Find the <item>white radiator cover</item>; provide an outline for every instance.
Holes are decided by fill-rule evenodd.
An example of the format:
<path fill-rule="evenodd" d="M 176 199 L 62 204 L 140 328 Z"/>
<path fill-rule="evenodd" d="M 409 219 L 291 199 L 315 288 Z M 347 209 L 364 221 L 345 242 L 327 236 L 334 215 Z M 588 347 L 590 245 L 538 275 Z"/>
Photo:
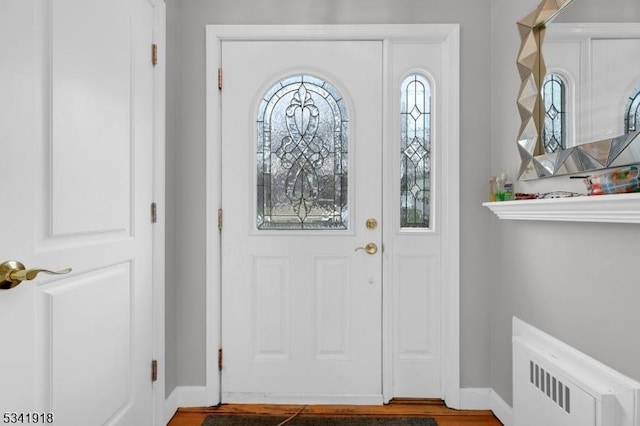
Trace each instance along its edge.
<path fill-rule="evenodd" d="M 640 426 L 640 384 L 608 367 L 519 319 L 514 316 L 513 321 L 513 409 L 515 426 Z"/>

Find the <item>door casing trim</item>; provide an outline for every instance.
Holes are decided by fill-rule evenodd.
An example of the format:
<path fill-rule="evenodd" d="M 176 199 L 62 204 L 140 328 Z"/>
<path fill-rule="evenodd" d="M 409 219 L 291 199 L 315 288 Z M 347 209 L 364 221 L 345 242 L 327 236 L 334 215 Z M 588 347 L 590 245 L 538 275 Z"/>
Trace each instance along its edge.
<path fill-rule="evenodd" d="M 221 133 L 219 124 L 221 119 L 221 100 L 217 70 L 220 66 L 222 41 L 277 40 L 378 40 L 383 42 L 383 123 L 389 122 L 390 110 L 384 99 L 388 99 L 389 89 L 387 80 L 390 64 L 388 50 L 395 41 L 437 42 L 443 45 L 443 74 L 448 76 L 442 95 L 444 99 L 443 129 L 447 142 L 440 148 L 442 168 L 448 172 L 440 187 L 443 211 L 448 212 L 440 218 L 442 233 L 442 349 L 443 370 L 442 377 L 442 397 L 450 408 L 460 408 L 460 390 L 459 233 L 459 96 L 460 30 L 458 24 L 412 24 L 403 25 L 206 25 L 206 204 L 206 315 L 206 371 L 205 398 L 207 406 L 220 403 L 220 374 L 215 362 L 221 342 L 221 243 L 216 214 L 221 207 Z M 393 398 L 393 357 L 392 290 L 389 280 L 383 280 L 382 368 L 383 398 L 386 403 Z M 383 126 L 383 142 L 389 138 L 389 126 Z M 390 168 L 383 164 L 384 171 Z"/>
<path fill-rule="evenodd" d="M 166 423 L 165 414 L 166 401 L 165 394 L 166 365 L 165 360 L 165 254 L 166 246 L 165 241 L 166 229 L 166 166 L 165 162 L 166 142 L 165 132 L 166 90 L 166 33 L 166 5 L 164 0 L 148 0 L 154 11 L 153 43 L 157 45 L 159 60 L 153 71 L 153 91 L 154 95 L 153 108 L 153 157 L 153 200 L 160 208 L 160 214 L 153 228 L 152 281 L 152 292 L 153 296 L 152 307 L 152 352 L 153 358 L 160 365 L 161 373 L 153 387 L 152 394 L 152 424 Z"/>

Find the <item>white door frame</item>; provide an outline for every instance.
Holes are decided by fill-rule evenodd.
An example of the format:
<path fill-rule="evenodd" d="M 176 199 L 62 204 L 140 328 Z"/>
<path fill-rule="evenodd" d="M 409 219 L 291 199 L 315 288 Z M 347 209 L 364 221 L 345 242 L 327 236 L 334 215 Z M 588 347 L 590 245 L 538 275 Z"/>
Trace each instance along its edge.
<path fill-rule="evenodd" d="M 153 79 L 153 92 L 154 96 L 153 109 L 153 198 L 159 212 L 156 217 L 156 222 L 153 228 L 152 281 L 152 349 L 153 359 L 157 361 L 158 374 L 157 381 L 153 383 L 153 402 L 152 425 L 166 424 L 165 407 L 166 403 L 165 392 L 165 262 L 165 239 L 166 213 L 165 202 L 166 174 L 165 155 L 166 141 L 165 137 L 166 83 L 166 5 L 164 0 L 148 0 L 154 8 L 154 19 L 153 42 L 157 47 L 157 63 L 154 68 Z"/>
<path fill-rule="evenodd" d="M 220 234 L 217 221 L 217 213 L 221 205 L 221 134 L 219 125 L 221 117 L 221 98 L 218 86 L 218 74 L 210 72 L 220 67 L 221 41 L 241 40 L 381 40 L 383 44 L 383 99 L 389 99 L 391 89 L 385 76 L 389 75 L 390 60 L 389 55 L 391 45 L 397 41 L 443 43 L 443 72 L 448 78 L 448 84 L 443 85 L 444 126 L 443 130 L 447 142 L 440 147 L 442 166 L 448 177 L 441 185 L 443 207 L 448 215 L 440 218 L 443 238 L 442 249 L 442 348 L 443 370 L 442 397 L 450 408 L 460 407 L 459 280 L 459 24 L 373 25 L 210 25 L 206 25 L 206 67 L 207 71 L 206 92 L 206 209 L 207 213 L 206 236 L 206 352 L 206 384 L 202 404 L 212 405 L 220 403 L 220 374 L 215 361 L 221 342 L 221 317 Z M 392 297 L 390 281 L 386 278 L 383 282 L 382 367 L 383 397 L 386 402 L 393 398 L 392 389 L 393 377 L 392 364 L 393 356 Z M 383 123 L 390 122 L 391 108 L 383 100 Z M 383 142 L 394 139 L 389 126 L 383 126 Z M 383 191 L 389 191 L 392 180 L 385 176 Z M 391 169 L 384 164 L 385 174 Z"/>

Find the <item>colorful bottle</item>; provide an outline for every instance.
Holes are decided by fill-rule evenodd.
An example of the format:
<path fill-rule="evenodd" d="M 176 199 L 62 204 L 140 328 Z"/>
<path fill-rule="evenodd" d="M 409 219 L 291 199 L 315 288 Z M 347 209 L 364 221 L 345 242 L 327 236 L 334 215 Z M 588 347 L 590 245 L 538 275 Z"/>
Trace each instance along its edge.
<path fill-rule="evenodd" d="M 496 185 L 497 189 L 496 190 L 497 197 L 497 201 L 505 201 L 505 195 L 504 188 L 506 181 L 507 176 L 505 171 L 502 169 L 500 174 L 498 175 Z"/>
<path fill-rule="evenodd" d="M 497 179 L 496 176 L 492 176 L 489 180 L 489 190 L 490 188 L 489 195 L 489 201 L 493 202 L 497 200 L 497 182 L 496 184 Z"/>

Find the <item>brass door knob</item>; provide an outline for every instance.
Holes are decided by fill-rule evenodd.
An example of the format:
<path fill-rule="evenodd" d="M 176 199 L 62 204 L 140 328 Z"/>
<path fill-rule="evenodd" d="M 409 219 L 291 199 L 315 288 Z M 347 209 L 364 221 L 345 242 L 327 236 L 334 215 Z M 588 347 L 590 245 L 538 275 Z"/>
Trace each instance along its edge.
<path fill-rule="evenodd" d="M 34 279 L 39 273 L 43 273 L 55 275 L 67 274 L 73 270 L 68 268 L 58 271 L 52 271 L 40 268 L 28 269 L 20 262 L 16 261 L 6 261 L 0 265 L 0 289 L 5 290 L 18 286 L 22 281 Z"/>
<path fill-rule="evenodd" d="M 377 245 L 375 243 L 371 242 L 365 246 L 356 248 L 355 251 L 362 250 L 366 251 L 369 255 L 373 255 L 377 253 L 378 249 Z"/>

